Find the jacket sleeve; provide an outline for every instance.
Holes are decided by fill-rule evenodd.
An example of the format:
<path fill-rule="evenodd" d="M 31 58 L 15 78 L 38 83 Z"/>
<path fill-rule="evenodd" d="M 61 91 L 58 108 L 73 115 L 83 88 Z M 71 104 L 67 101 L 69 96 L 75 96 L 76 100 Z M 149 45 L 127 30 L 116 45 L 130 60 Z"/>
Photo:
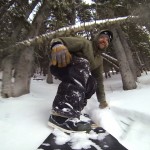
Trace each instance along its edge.
<path fill-rule="evenodd" d="M 52 46 L 54 43 L 61 42 L 66 46 L 71 54 L 75 54 L 75 55 L 80 53 L 83 57 L 87 59 L 90 63 L 91 68 L 95 68 L 93 67 L 95 66 L 94 61 L 93 48 L 91 43 L 90 41 L 83 38 L 77 37 L 62 37 L 54 39 L 53 39 L 51 43 Z"/>
<path fill-rule="evenodd" d="M 53 49 L 51 48 L 57 44 L 64 44 L 62 40 L 58 38 L 55 38 L 54 40 L 53 38 L 50 44 L 50 50 Z"/>
<path fill-rule="evenodd" d="M 103 78 L 103 68 L 101 64 L 100 66 L 92 71 L 92 75 L 94 76 L 97 81 L 97 87 L 96 92 L 97 98 L 99 102 L 106 100 L 105 95 L 104 89 Z"/>

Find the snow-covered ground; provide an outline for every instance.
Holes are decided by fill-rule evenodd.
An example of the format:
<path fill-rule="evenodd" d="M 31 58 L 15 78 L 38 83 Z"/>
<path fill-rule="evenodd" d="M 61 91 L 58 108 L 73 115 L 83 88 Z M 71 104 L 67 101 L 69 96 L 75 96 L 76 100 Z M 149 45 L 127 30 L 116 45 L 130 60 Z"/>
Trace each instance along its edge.
<path fill-rule="evenodd" d="M 122 90 L 122 84 L 120 74 L 114 75 L 110 78 L 104 80 L 107 99 L 109 103 L 110 109 L 104 109 L 102 110 L 98 108 L 99 103 L 97 102 L 95 94 L 89 101 L 87 105 L 83 111 L 91 116 L 95 122 L 105 128 L 109 132 L 113 135 L 126 147 L 130 150 L 150 150 L 150 89 L 150 71 L 147 76 L 145 73 L 138 79 L 138 89 L 126 91 Z M 31 87 L 31 93 L 17 98 L 10 98 L 6 99 L 0 98 L 0 150 L 36 150 L 38 147 L 51 132 L 53 132 L 52 129 L 47 126 L 47 121 L 49 117 L 52 103 L 56 93 L 58 85 L 57 79 L 53 84 L 47 84 L 45 80 L 32 80 Z M 57 142 L 65 142 L 62 139 L 67 140 L 64 134 L 60 134 L 62 133 L 57 131 L 55 132 L 61 136 L 61 140 L 57 139 Z M 85 142 L 82 137 L 82 142 L 78 143 L 78 146 L 82 145 L 83 148 L 86 144 L 82 143 Z"/>

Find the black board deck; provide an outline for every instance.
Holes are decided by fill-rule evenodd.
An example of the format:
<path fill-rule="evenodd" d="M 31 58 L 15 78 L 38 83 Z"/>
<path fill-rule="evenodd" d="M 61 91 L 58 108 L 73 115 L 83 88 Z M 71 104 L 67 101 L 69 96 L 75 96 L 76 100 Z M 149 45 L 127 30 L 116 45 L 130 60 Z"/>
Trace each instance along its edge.
<path fill-rule="evenodd" d="M 52 132 L 38 148 L 38 150 L 128 150 L 121 144 L 120 144 L 118 140 L 101 127 L 97 127 L 89 132 L 90 133 L 70 133 L 71 134 L 65 133 L 57 129 Z M 57 142 L 57 138 L 59 138 L 61 141 L 61 137 L 63 142 L 64 139 L 66 135 L 67 139 L 66 142 L 62 143 L 61 144 Z M 86 140 L 87 143 L 82 145 L 79 145 L 83 142 L 84 144 L 85 140 L 84 137 L 83 139 L 81 139 L 85 136 L 84 134 L 88 137 Z M 76 139 L 74 139 L 75 134 L 78 134 Z M 65 134 L 62 136 L 60 135 Z M 60 133 L 60 134 L 57 133 L 61 132 Z M 75 145 L 76 143 L 76 147 Z"/>

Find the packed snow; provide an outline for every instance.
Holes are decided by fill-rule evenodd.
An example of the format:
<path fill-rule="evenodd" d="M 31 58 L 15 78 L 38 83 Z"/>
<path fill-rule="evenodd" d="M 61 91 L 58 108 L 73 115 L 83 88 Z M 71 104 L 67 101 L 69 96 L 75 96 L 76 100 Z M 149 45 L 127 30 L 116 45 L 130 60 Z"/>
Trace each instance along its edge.
<path fill-rule="evenodd" d="M 31 93 L 17 98 L 9 98 L 5 99 L 0 97 L 0 150 L 36 150 L 42 142 L 46 139 L 48 135 L 52 132 L 57 136 L 56 140 L 57 144 L 62 144 L 70 140 L 70 137 L 73 142 L 72 148 L 75 149 L 87 148 L 90 144 L 88 138 L 89 136 L 93 138 L 97 138 L 97 135 L 93 133 L 88 134 L 84 133 L 81 134 L 75 133 L 69 136 L 57 129 L 53 130 L 52 128 L 48 127 L 47 123 L 51 110 L 52 103 L 56 93 L 59 82 L 58 80 L 55 80 L 53 84 L 46 84 L 46 77 L 37 76 L 37 78 L 42 78 L 43 80 L 32 80 L 31 85 Z M 109 104 L 109 108 L 103 109 L 99 109 L 99 104 L 97 100 L 95 95 L 89 100 L 87 105 L 83 111 L 83 113 L 89 114 L 94 121 L 105 129 L 119 140 L 127 149 L 132 150 L 150 150 L 150 86 L 150 72 L 149 71 L 147 75 L 144 72 L 141 77 L 138 78 L 137 85 L 138 85 L 137 89 L 124 91 L 122 88 L 122 83 L 121 79 L 120 74 L 112 75 L 112 77 L 104 80 L 105 89 L 107 100 Z M 101 148 L 95 146 L 98 150 Z"/>

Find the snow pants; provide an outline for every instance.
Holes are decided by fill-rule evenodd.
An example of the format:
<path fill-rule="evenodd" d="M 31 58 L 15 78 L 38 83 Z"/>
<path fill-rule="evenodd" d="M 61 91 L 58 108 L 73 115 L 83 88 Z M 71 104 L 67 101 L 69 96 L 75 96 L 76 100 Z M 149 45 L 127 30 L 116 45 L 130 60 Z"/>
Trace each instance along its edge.
<path fill-rule="evenodd" d="M 53 102 L 53 104 L 52 109 L 59 114 L 68 118 L 79 118 L 81 113 L 81 112 L 86 105 L 87 103 L 87 99 L 91 98 L 91 96 L 95 93 L 97 85 L 95 78 L 91 75 L 90 68 L 90 66 L 89 61 L 83 58 L 73 56 L 71 63 L 66 67 L 62 68 L 59 68 L 55 66 L 51 66 L 50 69 L 52 74 L 57 78 L 62 81 L 59 85 L 57 93 Z"/>

